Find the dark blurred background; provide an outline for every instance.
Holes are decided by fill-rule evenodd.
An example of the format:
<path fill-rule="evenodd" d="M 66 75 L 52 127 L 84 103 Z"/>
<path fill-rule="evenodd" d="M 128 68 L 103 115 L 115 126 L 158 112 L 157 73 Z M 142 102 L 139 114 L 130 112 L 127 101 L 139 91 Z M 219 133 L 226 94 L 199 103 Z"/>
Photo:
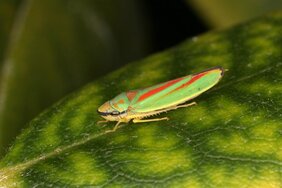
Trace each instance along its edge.
<path fill-rule="evenodd" d="M 149 28 L 151 29 L 152 41 L 152 45 L 153 51 L 157 51 L 165 49 L 175 45 L 180 42 L 190 37 L 195 36 L 204 32 L 208 31 L 209 27 L 205 23 L 197 14 L 195 10 L 191 7 L 187 6 L 187 2 L 183 0 L 144 0 L 145 7 L 150 23 Z"/>

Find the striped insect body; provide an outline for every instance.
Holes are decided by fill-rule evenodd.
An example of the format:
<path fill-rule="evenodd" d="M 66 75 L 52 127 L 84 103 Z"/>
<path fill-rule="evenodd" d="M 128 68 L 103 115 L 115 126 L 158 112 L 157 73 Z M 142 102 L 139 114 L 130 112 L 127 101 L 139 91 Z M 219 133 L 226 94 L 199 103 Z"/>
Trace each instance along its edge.
<path fill-rule="evenodd" d="M 143 119 L 145 118 L 182 107 L 187 107 L 196 104 L 195 102 L 184 104 L 186 102 L 198 96 L 204 92 L 211 88 L 219 82 L 222 77 L 224 73 L 223 68 L 219 67 L 215 67 L 196 74 L 189 75 L 172 80 L 149 87 L 142 89 L 134 90 L 122 93 L 118 95 L 114 98 L 106 102 L 101 106 L 97 110 L 100 115 L 107 121 L 117 121 L 115 128 L 111 131 L 115 131 L 121 122 L 128 122 L 132 119 L 134 123 L 167 120 L 169 119 L 167 117 L 161 118 L 147 119 Z"/>

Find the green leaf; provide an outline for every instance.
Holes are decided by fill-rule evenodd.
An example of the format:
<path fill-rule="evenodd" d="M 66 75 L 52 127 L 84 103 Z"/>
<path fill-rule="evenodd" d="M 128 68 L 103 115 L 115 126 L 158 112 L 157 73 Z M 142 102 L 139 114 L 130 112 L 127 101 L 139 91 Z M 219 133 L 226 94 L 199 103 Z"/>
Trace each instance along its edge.
<path fill-rule="evenodd" d="M 190 4 L 196 9 L 198 13 L 203 19 L 207 21 L 207 23 L 213 27 L 219 28 L 231 26 L 241 22 L 249 20 L 252 18 L 257 17 L 271 11 L 277 10 L 281 10 L 282 6 L 282 2 L 279 0 L 258 0 L 260 1 L 252 0 L 212 0 L 214 1 L 206 0 L 185 0 Z"/>
<path fill-rule="evenodd" d="M 158 187 L 282 187 L 282 181 L 282 126 L 281 122 L 282 48 L 282 11 L 224 31 L 209 33 L 199 37 L 195 37 L 172 49 L 131 64 L 88 85 L 65 98 L 33 120 L 25 131 L 19 136 L 7 155 L 0 161 L 0 186 L 6 187 L 11 186 L 68 187 L 87 186 L 132 187 L 143 186 Z M 171 111 L 160 116 L 168 116 L 171 120 L 137 124 L 129 123 L 122 126 L 115 132 L 110 133 L 105 131 L 112 129 L 115 122 L 108 123 L 104 126 L 96 124 L 101 119 L 96 111 L 101 104 L 121 92 L 132 89 L 141 88 L 199 71 L 218 65 L 228 69 L 222 81 L 214 88 L 195 99 L 198 105 L 188 108 Z"/>
<path fill-rule="evenodd" d="M 146 50 L 146 43 L 141 12 L 137 3 L 130 0 L 126 0 L 122 2 L 118 2 L 114 0 L 98 1 L 83 0 L 79 1 L 75 0 L 57 1 L 59 0 L 44 0 L 40 1 L 23 1 L 18 11 L 6 50 L 3 67 L 0 77 L 0 155 L 7 145 L 19 132 L 27 122 L 44 109 L 63 96 L 89 81 L 102 75 L 109 71 L 114 69 L 129 61 L 142 56 Z"/>

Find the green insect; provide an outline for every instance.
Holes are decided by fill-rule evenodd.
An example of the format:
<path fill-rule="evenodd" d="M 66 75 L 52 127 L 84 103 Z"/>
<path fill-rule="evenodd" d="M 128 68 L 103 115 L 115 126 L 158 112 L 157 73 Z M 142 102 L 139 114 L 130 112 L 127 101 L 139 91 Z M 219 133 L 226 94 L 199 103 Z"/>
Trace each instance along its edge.
<path fill-rule="evenodd" d="M 220 67 L 215 67 L 210 69 L 194 74 L 186 76 L 172 80 L 149 87 L 142 89 L 133 90 L 126 92 L 121 93 L 111 100 L 108 101 L 98 108 L 98 113 L 106 120 L 101 122 L 113 121 L 117 121 L 117 123 L 112 131 L 116 130 L 121 122 L 128 122 L 132 119 L 134 123 L 158 121 L 163 120 L 168 120 L 168 117 L 148 119 L 143 119 L 148 117 L 179 108 L 191 106 L 196 104 L 195 102 L 184 104 L 182 104 L 198 96 L 204 92 L 211 88 L 218 83 L 224 74 L 224 69 Z"/>

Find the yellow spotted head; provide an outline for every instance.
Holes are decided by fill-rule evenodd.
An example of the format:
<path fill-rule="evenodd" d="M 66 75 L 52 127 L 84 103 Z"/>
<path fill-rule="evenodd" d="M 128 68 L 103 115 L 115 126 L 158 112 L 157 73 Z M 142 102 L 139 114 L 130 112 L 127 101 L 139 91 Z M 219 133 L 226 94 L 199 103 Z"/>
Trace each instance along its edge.
<path fill-rule="evenodd" d="M 109 101 L 106 102 L 98 108 L 97 112 L 104 118 L 110 121 L 116 121 L 121 118 L 124 114 L 126 114 L 129 103 L 128 105 L 128 101 L 129 102 L 127 97 L 125 93 L 121 93 L 121 94 L 117 96 L 113 99 Z"/>

